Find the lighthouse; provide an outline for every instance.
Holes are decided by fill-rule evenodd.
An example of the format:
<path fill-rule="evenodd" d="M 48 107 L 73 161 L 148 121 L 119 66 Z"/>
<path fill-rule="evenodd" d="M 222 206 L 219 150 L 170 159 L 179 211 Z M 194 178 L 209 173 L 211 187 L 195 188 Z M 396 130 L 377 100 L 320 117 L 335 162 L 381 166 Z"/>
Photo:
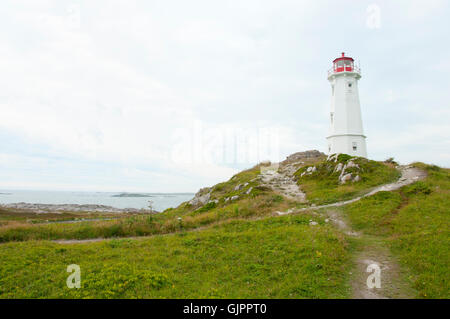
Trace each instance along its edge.
<path fill-rule="evenodd" d="M 328 138 L 328 154 L 343 153 L 354 156 L 367 157 L 366 144 L 363 129 L 360 105 L 358 89 L 358 81 L 361 77 L 360 67 L 356 66 L 353 58 L 345 56 L 342 52 L 342 56 L 337 58 L 333 62 L 333 66 L 328 72 L 328 79 L 331 85 L 331 92 L 332 96 L 331 103 L 331 111 L 329 117 L 330 128 Z"/>

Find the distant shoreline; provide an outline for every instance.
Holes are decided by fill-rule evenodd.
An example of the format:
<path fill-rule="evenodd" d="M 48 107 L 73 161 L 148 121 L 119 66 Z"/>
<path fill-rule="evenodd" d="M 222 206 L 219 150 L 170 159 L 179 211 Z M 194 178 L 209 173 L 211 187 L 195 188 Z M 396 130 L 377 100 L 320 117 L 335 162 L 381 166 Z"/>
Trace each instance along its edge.
<path fill-rule="evenodd" d="M 100 193 L 96 192 L 30 191 L 14 191 L 5 189 L 0 191 L 0 205 L 4 207 L 9 207 L 13 209 L 24 209 L 36 211 L 44 210 L 61 211 L 79 211 L 83 210 L 90 211 L 115 211 L 119 212 L 128 211 L 149 210 L 150 206 L 153 210 L 162 211 L 171 207 L 176 207 L 183 202 L 191 199 L 196 194 L 192 193 L 150 193 L 128 192 L 104 192 Z"/>
<path fill-rule="evenodd" d="M 68 212 L 78 212 L 87 211 L 91 212 L 124 213 L 134 213 L 138 212 L 157 213 L 157 211 L 147 209 L 129 208 L 117 208 L 112 206 L 95 204 L 50 204 L 30 203 L 20 202 L 18 203 L 4 204 L 0 204 L 0 208 L 6 208 L 32 211 L 38 213 Z"/>
<path fill-rule="evenodd" d="M 121 194 L 117 194 L 110 196 L 113 197 L 148 197 L 165 196 L 169 197 L 173 196 L 186 195 L 195 195 L 195 193 L 119 193 Z"/>

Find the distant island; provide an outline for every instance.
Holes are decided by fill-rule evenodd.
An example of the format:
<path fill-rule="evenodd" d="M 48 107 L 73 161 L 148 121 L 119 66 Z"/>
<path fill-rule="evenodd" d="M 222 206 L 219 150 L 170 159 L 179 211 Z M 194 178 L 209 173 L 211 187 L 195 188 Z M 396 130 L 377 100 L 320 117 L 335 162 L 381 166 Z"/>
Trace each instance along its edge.
<path fill-rule="evenodd" d="M 12 193 L 4 193 L 0 192 L 0 195 L 12 195 Z"/>
<path fill-rule="evenodd" d="M 161 197 L 159 196 L 171 197 L 179 195 L 194 195 L 194 193 L 153 193 L 149 194 L 137 193 L 122 193 L 118 194 L 112 195 L 112 197 L 157 197 L 155 196 Z"/>
<path fill-rule="evenodd" d="M 112 195 L 112 197 L 152 197 L 152 195 L 148 194 L 132 193 L 122 193 L 118 194 Z"/>

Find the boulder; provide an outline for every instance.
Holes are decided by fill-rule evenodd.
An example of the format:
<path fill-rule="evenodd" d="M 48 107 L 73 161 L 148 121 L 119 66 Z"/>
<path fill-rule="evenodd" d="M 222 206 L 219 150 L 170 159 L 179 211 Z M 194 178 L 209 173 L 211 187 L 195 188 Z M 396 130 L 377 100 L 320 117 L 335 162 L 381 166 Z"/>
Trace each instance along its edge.
<path fill-rule="evenodd" d="M 354 162 L 350 160 L 346 165 L 346 168 L 349 168 L 354 167 L 359 168 L 359 165 L 354 163 Z"/>
<path fill-rule="evenodd" d="M 307 150 L 309 151 L 299 152 L 295 153 L 289 156 L 288 156 L 284 162 L 297 162 L 304 159 L 309 159 L 318 158 L 322 156 L 325 156 L 325 154 L 319 151 L 315 150 Z"/>
<path fill-rule="evenodd" d="M 327 157 L 327 161 L 334 162 L 336 162 L 338 157 L 339 153 L 335 153 L 337 154 L 332 154 Z"/>
<path fill-rule="evenodd" d="M 189 201 L 189 205 L 190 204 L 193 206 L 198 206 L 205 205 L 210 199 L 211 193 L 210 188 L 202 188 L 195 194 L 194 198 Z"/>
<path fill-rule="evenodd" d="M 346 174 L 345 174 L 340 177 L 340 183 L 343 184 L 352 179 L 352 174 L 350 173 Z"/>
<path fill-rule="evenodd" d="M 342 163 L 338 163 L 338 166 L 337 164 L 334 170 L 334 172 L 338 172 L 342 171 L 344 165 Z"/>

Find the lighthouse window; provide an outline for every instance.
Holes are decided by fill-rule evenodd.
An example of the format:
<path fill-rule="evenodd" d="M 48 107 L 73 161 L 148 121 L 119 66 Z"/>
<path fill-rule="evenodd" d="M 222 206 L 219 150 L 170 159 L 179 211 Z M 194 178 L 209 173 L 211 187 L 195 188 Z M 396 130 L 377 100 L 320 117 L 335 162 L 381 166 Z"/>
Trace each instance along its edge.
<path fill-rule="evenodd" d="M 333 117 L 334 113 L 332 111 L 330 114 L 331 122 L 332 125 L 333 123 Z"/>
<path fill-rule="evenodd" d="M 357 149 L 357 143 L 355 142 L 352 143 L 353 151 L 356 151 Z"/>
<path fill-rule="evenodd" d="M 352 87 L 352 83 L 348 83 L 348 87 Z"/>

